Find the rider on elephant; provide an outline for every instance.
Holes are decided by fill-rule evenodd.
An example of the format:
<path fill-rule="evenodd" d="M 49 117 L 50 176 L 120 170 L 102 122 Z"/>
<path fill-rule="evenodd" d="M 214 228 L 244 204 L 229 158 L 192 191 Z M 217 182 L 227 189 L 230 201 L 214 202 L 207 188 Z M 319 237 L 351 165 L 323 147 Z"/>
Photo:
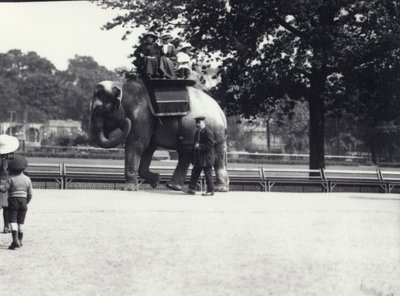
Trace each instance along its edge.
<path fill-rule="evenodd" d="M 161 47 L 155 42 L 158 37 L 154 32 L 148 32 L 143 35 L 142 42 L 136 50 L 135 49 L 134 55 L 136 59 L 134 63 L 138 70 L 146 79 L 162 77 L 159 70 L 159 61 L 162 54 Z"/>
<path fill-rule="evenodd" d="M 175 64 L 177 60 L 176 53 L 176 49 L 174 45 L 170 42 L 172 38 L 171 34 L 167 33 L 163 35 L 160 38 L 162 42 L 161 47 L 162 55 L 160 59 L 160 71 L 162 75 L 166 78 L 173 79 L 176 77 L 175 72 Z"/>

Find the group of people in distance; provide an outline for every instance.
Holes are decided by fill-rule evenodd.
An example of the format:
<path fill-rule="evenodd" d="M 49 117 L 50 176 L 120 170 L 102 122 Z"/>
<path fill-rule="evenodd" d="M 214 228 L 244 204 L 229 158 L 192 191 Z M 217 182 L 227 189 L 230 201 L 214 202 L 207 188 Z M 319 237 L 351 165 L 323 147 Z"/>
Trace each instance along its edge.
<path fill-rule="evenodd" d="M 177 48 L 171 43 L 172 35 L 168 33 L 165 34 L 160 37 L 161 45 L 156 42 L 159 37 L 156 33 L 150 31 L 143 35 L 141 44 L 138 47 L 133 54 L 136 59 L 134 63 L 138 71 L 144 78 L 149 79 L 155 78 L 164 79 L 174 79 L 178 78 L 185 79 L 189 78 L 191 72 L 190 55 L 189 57 L 190 52 L 193 48 L 189 42 L 181 42 L 179 47 Z"/>

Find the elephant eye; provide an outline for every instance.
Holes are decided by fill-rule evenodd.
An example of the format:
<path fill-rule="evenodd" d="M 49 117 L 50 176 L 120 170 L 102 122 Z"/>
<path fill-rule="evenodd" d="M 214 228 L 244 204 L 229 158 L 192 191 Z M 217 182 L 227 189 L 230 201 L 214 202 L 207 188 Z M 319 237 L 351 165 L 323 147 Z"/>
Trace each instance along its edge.
<path fill-rule="evenodd" d="M 113 104 L 111 102 L 107 102 L 105 105 L 105 107 L 107 110 L 111 110 L 113 108 Z"/>

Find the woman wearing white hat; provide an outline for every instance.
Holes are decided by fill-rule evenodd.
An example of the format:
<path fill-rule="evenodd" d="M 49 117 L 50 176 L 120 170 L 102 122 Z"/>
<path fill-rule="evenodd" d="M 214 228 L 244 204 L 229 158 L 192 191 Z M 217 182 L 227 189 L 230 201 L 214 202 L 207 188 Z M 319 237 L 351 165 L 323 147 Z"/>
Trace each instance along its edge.
<path fill-rule="evenodd" d="M 9 177 L 8 170 L 8 159 L 12 154 L 13 152 L 17 150 L 19 146 L 19 140 L 15 137 L 4 134 L 0 135 L 0 184 L 6 181 Z M 10 227 L 8 207 L 8 192 L 3 192 L 5 193 L 0 192 L 0 209 L 3 209 L 3 216 L 4 226 L 3 233 L 10 233 Z"/>
<path fill-rule="evenodd" d="M 174 45 L 170 42 L 172 38 L 172 34 L 166 33 L 160 37 L 162 43 L 161 45 L 161 49 L 162 55 L 160 59 L 160 71 L 162 75 L 166 78 L 170 79 L 174 79 L 176 77 L 175 72 L 175 64 L 177 59 L 176 54 L 176 49 Z"/>

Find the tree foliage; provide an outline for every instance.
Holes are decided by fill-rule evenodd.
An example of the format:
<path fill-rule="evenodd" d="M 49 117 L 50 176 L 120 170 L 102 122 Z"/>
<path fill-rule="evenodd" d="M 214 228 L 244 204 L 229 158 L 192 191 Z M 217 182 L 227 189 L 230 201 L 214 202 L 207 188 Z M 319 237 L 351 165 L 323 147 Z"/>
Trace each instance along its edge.
<path fill-rule="evenodd" d="M 6 53 L 0 53 L 0 100 L 1 104 L 0 113 L 0 121 L 9 121 L 9 112 L 12 111 L 21 113 L 25 112 L 28 116 L 29 122 L 42 122 L 49 119 L 69 119 L 80 120 L 84 123 L 88 122 L 90 99 L 93 93 L 94 86 L 100 81 L 105 80 L 114 80 L 119 79 L 114 73 L 99 65 L 94 61 L 92 57 L 82 56 L 76 56 L 69 61 L 69 65 L 67 71 L 58 71 L 51 62 L 33 52 L 23 53 L 21 50 L 11 50 Z"/>
<path fill-rule="evenodd" d="M 64 98 L 62 105 L 66 116 L 69 118 L 82 121 L 83 127 L 86 131 L 88 127 L 88 121 L 90 98 L 93 94 L 94 86 L 99 82 L 105 80 L 117 80 L 119 79 L 116 74 L 99 65 L 92 57 L 84 56 L 75 56 L 74 58 L 69 60 L 69 64 L 66 71 L 59 73 L 60 78 L 63 84 Z"/>
<path fill-rule="evenodd" d="M 351 93 L 358 95 L 354 90 L 350 91 L 347 86 L 357 86 L 352 81 L 370 64 L 385 57 L 396 57 L 389 62 L 381 64 L 383 68 L 387 69 L 398 63 L 399 34 L 400 30 L 399 13 L 400 2 L 396 0 L 372 0 L 368 1 L 356 0 L 256 0 L 252 1 L 226 0 L 208 0 L 200 1 L 178 0 L 163 0 L 147 1 L 139 0 L 123 1 L 101 0 L 103 7 L 118 7 L 127 11 L 104 26 L 108 29 L 121 25 L 126 27 L 128 32 L 133 28 L 142 25 L 149 29 L 161 31 L 177 29 L 182 39 L 189 41 L 201 52 L 207 53 L 209 58 L 217 52 L 222 62 L 219 69 L 221 80 L 217 90 L 221 96 L 221 100 L 232 114 L 258 115 L 261 105 L 267 103 L 273 106 L 286 95 L 293 100 L 304 98 L 309 102 L 310 122 L 310 168 L 324 168 L 324 129 L 325 115 L 330 109 L 338 111 L 336 106 Z M 345 104 L 340 104 L 342 108 L 353 108 Z"/>

